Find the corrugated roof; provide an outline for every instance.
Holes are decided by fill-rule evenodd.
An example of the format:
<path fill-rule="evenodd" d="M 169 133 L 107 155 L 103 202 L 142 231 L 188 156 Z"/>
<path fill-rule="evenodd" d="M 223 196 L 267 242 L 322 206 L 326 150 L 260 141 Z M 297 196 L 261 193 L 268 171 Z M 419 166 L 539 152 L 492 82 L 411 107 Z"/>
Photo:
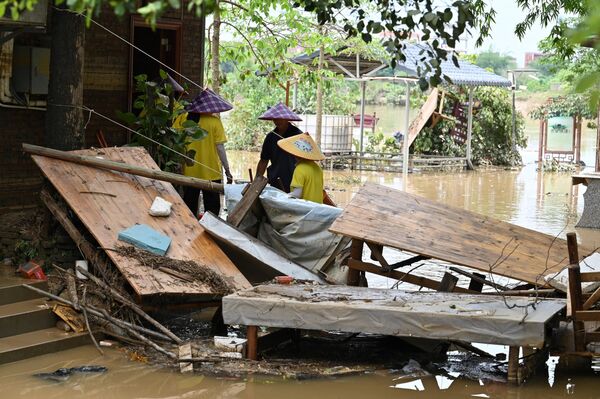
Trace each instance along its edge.
<path fill-rule="evenodd" d="M 465 86 L 493 86 L 510 87 L 511 83 L 507 78 L 497 75 L 467 61 L 458 59 L 459 68 L 455 66 L 451 59 L 449 59 L 441 62 L 440 66 L 443 74 L 449 77 L 452 81 L 454 85 Z M 420 58 L 427 57 L 427 47 L 422 44 L 407 44 L 403 54 L 406 56 L 406 61 L 397 63 L 397 68 L 407 73 L 411 76 L 417 76 L 418 65 L 423 63 Z"/>

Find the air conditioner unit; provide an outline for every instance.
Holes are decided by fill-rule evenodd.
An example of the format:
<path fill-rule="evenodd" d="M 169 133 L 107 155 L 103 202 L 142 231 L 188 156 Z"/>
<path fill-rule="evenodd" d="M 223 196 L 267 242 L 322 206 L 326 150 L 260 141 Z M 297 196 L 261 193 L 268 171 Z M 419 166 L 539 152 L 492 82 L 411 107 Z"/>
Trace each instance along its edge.
<path fill-rule="evenodd" d="M 4 16 L 0 16 L 0 27 L 10 26 L 19 27 L 45 27 L 47 23 L 48 0 L 38 0 L 31 11 L 26 11 L 21 13 L 18 20 L 13 20 L 8 9 L 7 10 Z"/>

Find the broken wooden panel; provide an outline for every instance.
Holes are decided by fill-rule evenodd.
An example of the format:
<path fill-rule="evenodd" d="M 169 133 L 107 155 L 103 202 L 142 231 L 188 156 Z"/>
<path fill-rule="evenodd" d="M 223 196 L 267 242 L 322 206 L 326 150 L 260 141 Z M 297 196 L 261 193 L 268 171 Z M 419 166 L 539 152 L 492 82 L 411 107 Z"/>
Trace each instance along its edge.
<path fill-rule="evenodd" d="M 55 159 L 34 155 L 33 159 L 82 222 L 106 252 L 116 266 L 139 296 L 162 294 L 188 295 L 213 297 L 210 287 L 202 283 L 187 281 L 141 264 L 137 260 L 120 255 L 109 249 L 125 244 L 117 240 L 118 232 L 137 223 L 145 224 L 170 237 L 172 242 L 165 256 L 175 259 L 192 260 L 207 266 L 224 277 L 237 289 L 248 288 L 250 284 L 198 223 L 173 186 L 169 183 L 125 173 L 99 169 Z M 97 150 L 72 151 L 77 154 L 95 156 L 157 170 L 157 166 L 145 149 L 138 147 L 125 147 Z M 160 196 L 173 204 L 171 216 L 165 218 L 153 217 L 147 212 L 156 196 Z"/>
<path fill-rule="evenodd" d="M 359 191 L 330 228 L 332 232 L 438 259 L 534 284 L 545 286 L 543 276 L 560 270 L 568 265 L 566 241 L 554 237 L 469 211 L 449 206 L 425 198 L 375 184 L 367 183 Z M 589 248 L 580 247 L 580 253 L 585 256 L 595 251 Z"/>
<path fill-rule="evenodd" d="M 226 324 L 322 330 L 333 330 L 349 332 L 383 334 L 387 335 L 508 345 L 542 347 L 546 338 L 546 326 L 565 306 L 565 299 L 542 300 L 533 298 L 489 296 L 436 292 L 412 292 L 347 286 L 283 285 L 272 284 L 259 286 L 223 297 L 223 316 Z"/>

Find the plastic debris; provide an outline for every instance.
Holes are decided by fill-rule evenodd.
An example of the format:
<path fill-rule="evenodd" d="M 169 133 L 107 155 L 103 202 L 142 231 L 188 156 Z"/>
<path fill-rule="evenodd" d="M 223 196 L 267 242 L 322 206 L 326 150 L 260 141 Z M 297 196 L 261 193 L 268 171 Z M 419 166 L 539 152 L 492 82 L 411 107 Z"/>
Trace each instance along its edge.
<path fill-rule="evenodd" d="M 172 203 L 163 199 L 159 196 L 156 196 L 150 208 L 149 213 L 150 215 L 158 217 L 166 217 L 170 215 L 171 211 Z"/>

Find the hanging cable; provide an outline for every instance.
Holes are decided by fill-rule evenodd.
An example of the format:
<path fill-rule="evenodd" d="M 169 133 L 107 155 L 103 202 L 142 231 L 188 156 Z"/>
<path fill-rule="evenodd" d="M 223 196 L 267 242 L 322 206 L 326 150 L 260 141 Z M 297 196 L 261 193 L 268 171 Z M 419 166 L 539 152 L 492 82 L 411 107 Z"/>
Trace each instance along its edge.
<path fill-rule="evenodd" d="M 183 158 L 217 173 L 221 174 L 223 172 L 215 169 L 198 161 L 163 144 L 129 127 L 98 112 L 86 106 L 80 106 L 64 104 L 59 104 L 49 103 L 48 105 L 59 107 L 63 107 L 79 109 L 89 112 L 91 118 L 91 114 L 94 114 L 128 131 L 144 138 L 149 141 L 174 153 L 182 157 Z"/>

